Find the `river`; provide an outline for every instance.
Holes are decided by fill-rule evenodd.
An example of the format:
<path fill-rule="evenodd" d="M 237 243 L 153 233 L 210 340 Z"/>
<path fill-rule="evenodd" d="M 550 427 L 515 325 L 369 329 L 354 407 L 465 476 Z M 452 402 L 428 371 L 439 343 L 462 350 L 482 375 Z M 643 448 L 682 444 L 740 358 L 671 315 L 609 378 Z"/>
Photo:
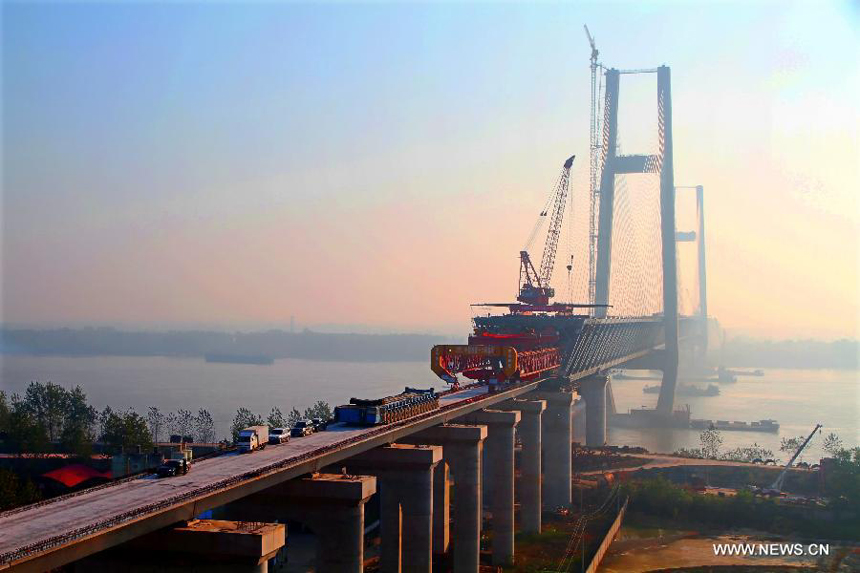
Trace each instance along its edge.
<path fill-rule="evenodd" d="M 94 407 L 133 408 L 143 415 L 151 405 L 165 411 L 207 409 L 213 416 L 219 437 L 225 436 L 238 406 L 266 415 L 276 405 L 286 414 L 293 406 L 301 410 L 320 399 L 336 406 L 352 397 L 378 397 L 402 391 L 405 386 L 441 388 L 441 382 L 429 370 L 427 362 L 331 362 L 291 359 L 276 360 L 273 365 L 215 364 L 192 358 L 141 357 L 77 357 L 1 356 L 0 361 L 0 388 L 8 393 L 23 392 L 30 380 L 49 381 L 68 387 L 81 385 Z M 678 397 L 676 404 L 690 404 L 694 418 L 721 419 L 749 421 L 772 417 L 782 424 L 779 433 L 723 432 L 724 449 L 756 443 L 773 450 L 776 457 L 786 457 L 778 451 L 780 438 L 807 434 L 816 422 L 824 425 L 824 433 L 837 432 L 847 446 L 860 445 L 860 375 L 857 371 L 768 369 L 763 377 L 738 377 L 737 383 L 721 385 L 719 397 Z M 611 444 L 641 445 L 653 451 L 670 452 L 682 447 L 697 447 L 699 432 L 692 430 L 639 430 L 610 428 L 608 436 Z M 619 411 L 656 404 L 657 395 L 642 393 L 642 388 L 654 380 L 613 379 L 614 396 Z M 820 436 L 816 438 L 803 458 L 816 461 L 822 454 Z"/>

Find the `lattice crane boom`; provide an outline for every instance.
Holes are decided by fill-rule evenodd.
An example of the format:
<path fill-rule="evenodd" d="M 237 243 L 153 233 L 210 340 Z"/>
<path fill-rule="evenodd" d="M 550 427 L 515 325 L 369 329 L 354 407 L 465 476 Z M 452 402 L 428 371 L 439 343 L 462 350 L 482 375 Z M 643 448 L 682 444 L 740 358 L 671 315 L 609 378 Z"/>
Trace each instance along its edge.
<path fill-rule="evenodd" d="M 555 293 L 550 284 L 554 267 L 559 237 L 560 237 L 565 208 L 569 191 L 569 184 L 570 172 L 575 156 L 571 156 L 564 163 L 561 174 L 551 196 L 552 210 L 540 266 L 537 271 L 531 261 L 528 251 L 524 250 L 520 252 L 520 291 L 516 300 L 524 303 L 543 306 L 548 304 L 549 300 Z"/>

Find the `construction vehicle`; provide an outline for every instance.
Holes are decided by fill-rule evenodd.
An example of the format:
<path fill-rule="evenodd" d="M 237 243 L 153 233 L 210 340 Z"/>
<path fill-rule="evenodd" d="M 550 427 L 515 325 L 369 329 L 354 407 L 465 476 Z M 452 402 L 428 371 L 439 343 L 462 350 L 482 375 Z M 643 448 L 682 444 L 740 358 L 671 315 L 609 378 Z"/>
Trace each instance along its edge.
<path fill-rule="evenodd" d="M 378 399 L 365 399 L 351 398 L 349 404 L 335 407 L 335 420 L 344 424 L 367 426 L 387 424 L 407 419 L 417 415 L 432 411 L 439 408 L 438 397 L 433 388 L 427 389 L 417 389 L 406 387 L 403 393 Z"/>
<path fill-rule="evenodd" d="M 240 430 L 238 441 L 238 449 L 240 453 L 248 453 L 260 449 L 264 449 L 269 439 L 269 427 L 264 425 L 257 425 L 248 427 Z"/>
<path fill-rule="evenodd" d="M 157 469 L 157 475 L 160 477 L 170 477 L 187 474 L 189 470 L 190 465 L 186 459 L 182 458 L 183 459 L 169 459 L 163 462 Z"/>
<path fill-rule="evenodd" d="M 788 470 L 806 447 L 809 443 L 816 432 L 822 428 L 822 424 L 816 424 L 815 427 L 785 466 L 780 474 L 769 488 L 762 488 L 760 492 L 761 493 L 766 496 L 778 496 L 783 495 L 782 489 Z"/>

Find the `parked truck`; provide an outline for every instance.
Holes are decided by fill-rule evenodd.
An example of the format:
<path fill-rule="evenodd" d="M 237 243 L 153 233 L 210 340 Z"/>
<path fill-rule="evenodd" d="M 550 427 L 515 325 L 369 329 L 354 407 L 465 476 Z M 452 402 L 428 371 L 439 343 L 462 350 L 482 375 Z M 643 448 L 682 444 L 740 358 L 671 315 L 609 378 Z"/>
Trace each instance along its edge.
<path fill-rule="evenodd" d="M 238 447 L 240 453 L 245 453 L 254 451 L 258 449 L 263 449 L 268 442 L 269 438 L 269 426 L 259 425 L 261 426 L 251 426 L 244 429 L 239 432 Z"/>

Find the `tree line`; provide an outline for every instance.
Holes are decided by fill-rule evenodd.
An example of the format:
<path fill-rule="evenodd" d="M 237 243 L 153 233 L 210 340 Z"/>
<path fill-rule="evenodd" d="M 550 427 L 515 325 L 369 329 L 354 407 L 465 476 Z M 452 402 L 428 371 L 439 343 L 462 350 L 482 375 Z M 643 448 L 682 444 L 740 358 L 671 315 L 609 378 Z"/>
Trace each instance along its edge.
<path fill-rule="evenodd" d="M 735 448 L 721 453 L 723 441 L 722 435 L 718 430 L 711 428 L 700 432 L 700 448 L 682 448 L 674 452 L 675 455 L 684 457 L 744 462 L 773 459 L 773 451 L 755 443 L 749 446 Z M 822 448 L 833 457 L 838 457 L 841 452 L 845 451 L 841 438 L 836 433 L 831 433 L 823 438 Z M 787 454 L 789 459 L 805 441 L 805 436 L 794 437 L 781 439 L 780 451 Z"/>
<path fill-rule="evenodd" d="M 115 410 L 108 405 L 101 411 L 88 404 L 86 395 L 80 387 L 76 386 L 70 390 L 53 383 L 30 382 L 23 395 L 15 393 L 10 396 L 0 390 L 0 435 L 10 451 L 32 453 L 68 453 L 86 457 L 92 454 L 97 443 L 106 454 L 149 448 L 172 432 L 191 437 L 197 441 L 215 441 L 214 422 L 209 412 L 202 408 L 196 415 L 186 410 L 164 413 L 152 407 L 144 418 L 133 409 Z"/>
<path fill-rule="evenodd" d="M 173 412 L 165 412 L 156 407 L 150 407 L 144 416 L 131 409 L 115 410 L 109 406 L 100 411 L 88 404 L 87 397 L 79 385 L 70 390 L 51 382 L 30 382 L 23 395 L 0 392 L 0 437 L 8 451 L 23 453 L 67 453 L 85 457 L 93 454 L 95 444 L 101 445 L 100 451 L 107 453 L 151 449 L 154 443 L 168 440 L 175 436 L 198 443 L 212 443 L 218 439 L 213 418 L 207 409 L 199 409 L 196 413 L 182 408 Z M 305 418 L 320 418 L 329 420 L 333 417 L 331 407 L 325 402 L 319 401 L 302 412 L 294 408 L 284 416 L 280 408 L 274 406 L 266 418 L 243 407 L 238 409 L 230 429 L 234 443 L 240 429 L 254 425 L 268 425 L 272 427 L 292 427 L 296 421 Z"/>

